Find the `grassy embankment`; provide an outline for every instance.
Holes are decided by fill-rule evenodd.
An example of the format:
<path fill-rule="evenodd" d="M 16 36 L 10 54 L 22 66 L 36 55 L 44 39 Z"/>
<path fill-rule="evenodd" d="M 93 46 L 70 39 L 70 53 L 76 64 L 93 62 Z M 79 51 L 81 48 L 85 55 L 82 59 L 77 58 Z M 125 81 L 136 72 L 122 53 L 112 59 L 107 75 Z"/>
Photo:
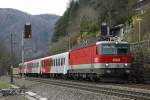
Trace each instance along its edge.
<path fill-rule="evenodd" d="M 1 80 L 0 81 L 0 89 L 9 88 L 11 87 L 11 84 L 8 83 Z"/>

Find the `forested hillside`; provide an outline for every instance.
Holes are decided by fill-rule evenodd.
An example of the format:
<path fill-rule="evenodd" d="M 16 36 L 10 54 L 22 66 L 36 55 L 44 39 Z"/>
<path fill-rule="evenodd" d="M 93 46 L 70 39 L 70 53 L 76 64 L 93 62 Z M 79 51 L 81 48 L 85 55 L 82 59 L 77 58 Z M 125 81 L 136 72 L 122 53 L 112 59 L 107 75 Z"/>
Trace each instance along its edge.
<path fill-rule="evenodd" d="M 62 17 L 57 21 L 54 34 L 52 39 L 53 43 L 49 48 L 49 53 L 51 54 L 60 52 L 67 51 L 69 47 L 68 42 L 70 41 L 71 46 L 73 46 L 79 43 L 83 42 L 87 39 L 99 37 L 101 35 L 100 26 L 102 22 L 105 22 L 111 27 L 115 26 L 119 24 L 126 24 L 124 23 L 130 24 L 132 21 L 132 16 L 134 15 L 134 11 L 133 6 L 138 0 L 72 0 L 70 3 L 70 5 Z"/>

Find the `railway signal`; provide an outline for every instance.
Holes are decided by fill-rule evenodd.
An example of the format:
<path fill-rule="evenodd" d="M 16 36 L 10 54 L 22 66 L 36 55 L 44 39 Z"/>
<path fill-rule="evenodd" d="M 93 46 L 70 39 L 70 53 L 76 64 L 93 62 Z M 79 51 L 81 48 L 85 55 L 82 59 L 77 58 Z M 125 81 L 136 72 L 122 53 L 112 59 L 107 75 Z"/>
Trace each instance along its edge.
<path fill-rule="evenodd" d="M 27 38 L 25 39 L 30 38 L 32 37 L 32 30 L 31 23 L 26 23 L 24 27 L 24 38 Z"/>
<path fill-rule="evenodd" d="M 32 23 L 28 22 L 24 25 L 24 32 L 22 34 L 22 64 L 24 64 L 24 52 L 25 54 L 24 47 L 25 49 L 24 44 L 25 40 L 23 39 L 31 39 L 32 37 L 32 29 L 31 24 Z M 24 73 L 22 73 L 22 77 L 24 77 Z"/>

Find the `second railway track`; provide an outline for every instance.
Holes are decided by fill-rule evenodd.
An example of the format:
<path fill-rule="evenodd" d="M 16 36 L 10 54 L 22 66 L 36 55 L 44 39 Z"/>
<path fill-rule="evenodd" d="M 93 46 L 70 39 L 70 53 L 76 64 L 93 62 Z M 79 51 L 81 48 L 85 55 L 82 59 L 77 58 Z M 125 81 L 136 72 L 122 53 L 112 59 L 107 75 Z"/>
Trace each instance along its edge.
<path fill-rule="evenodd" d="M 115 88 L 116 86 L 112 87 L 114 86 L 100 85 L 88 84 L 77 82 L 67 81 L 61 80 L 63 81 L 59 80 L 52 80 L 48 79 L 34 78 L 27 78 L 27 80 L 38 82 L 44 83 L 47 84 L 55 85 L 60 86 L 71 88 L 83 90 L 96 93 L 97 94 L 101 93 L 102 94 L 117 96 L 119 97 L 132 99 L 135 100 L 150 100 L 150 90 L 140 89 L 139 90 L 141 91 L 136 90 L 136 91 L 132 89 L 128 90 L 127 89 Z M 122 86 L 117 86 L 119 87 L 120 87 Z"/>

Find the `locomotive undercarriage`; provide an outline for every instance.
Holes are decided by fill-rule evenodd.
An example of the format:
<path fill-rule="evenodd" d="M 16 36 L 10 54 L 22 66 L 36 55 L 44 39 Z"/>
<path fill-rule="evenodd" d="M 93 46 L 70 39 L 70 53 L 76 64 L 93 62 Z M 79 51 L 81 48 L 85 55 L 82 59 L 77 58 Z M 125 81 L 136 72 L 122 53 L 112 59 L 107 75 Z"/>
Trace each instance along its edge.
<path fill-rule="evenodd" d="M 82 79 L 95 80 L 104 81 L 102 80 L 111 81 L 121 81 L 125 80 L 126 82 L 128 79 L 128 75 L 129 77 L 130 72 L 129 68 L 106 68 L 108 69 L 104 68 L 98 68 L 96 69 L 73 69 L 68 71 L 68 77 L 72 79 Z"/>

